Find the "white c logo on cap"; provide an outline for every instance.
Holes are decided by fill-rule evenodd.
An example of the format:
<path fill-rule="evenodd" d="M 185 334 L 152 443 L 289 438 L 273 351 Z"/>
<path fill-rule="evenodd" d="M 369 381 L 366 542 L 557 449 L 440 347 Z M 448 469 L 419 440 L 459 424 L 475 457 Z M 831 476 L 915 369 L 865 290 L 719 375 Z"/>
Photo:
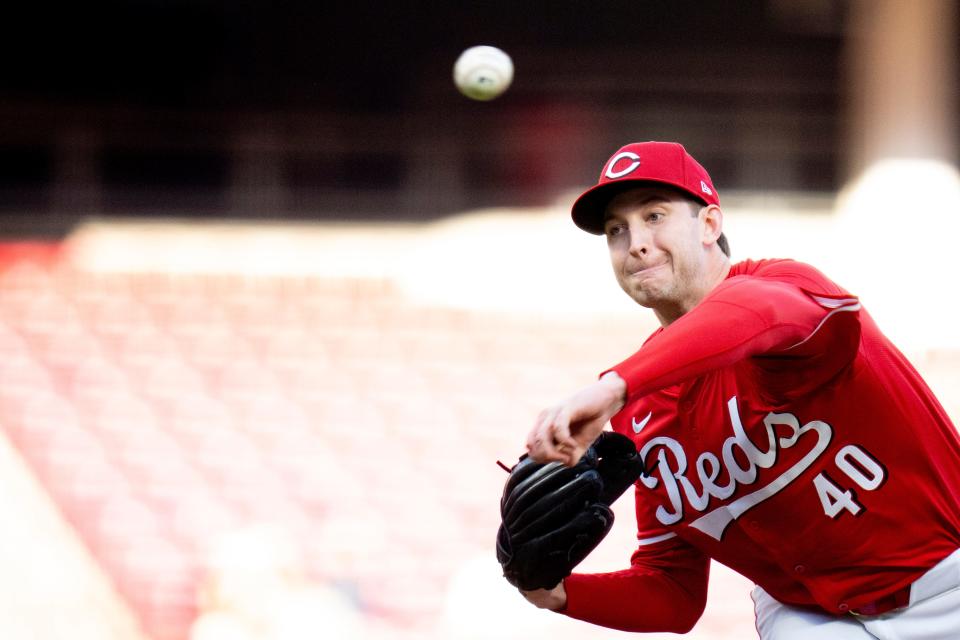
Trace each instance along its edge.
<path fill-rule="evenodd" d="M 605 172 L 605 176 L 611 179 L 616 179 L 624 176 L 635 170 L 640 164 L 640 157 L 636 154 L 628 151 L 624 151 L 616 155 L 611 159 Z M 619 160 L 627 158 L 633 161 L 625 168 L 618 171 L 614 171 L 614 167 Z"/>

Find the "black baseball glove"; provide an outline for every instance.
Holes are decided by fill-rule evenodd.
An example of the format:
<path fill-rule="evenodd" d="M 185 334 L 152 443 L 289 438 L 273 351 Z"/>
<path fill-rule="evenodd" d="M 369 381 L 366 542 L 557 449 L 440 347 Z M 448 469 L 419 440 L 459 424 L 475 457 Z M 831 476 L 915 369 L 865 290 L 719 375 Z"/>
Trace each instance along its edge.
<path fill-rule="evenodd" d="M 524 455 L 511 470 L 500 502 L 502 522 L 498 530 L 496 548 L 498 559 L 508 582 L 522 590 L 549 589 L 554 587 L 600 543 L 612 526 L 615 517 L 609 506 L 646 471 L 633 443 L 627 436 L 606 430 L 588 449 L 575 466 L 568 467 L 559 462 L 537 463 Z"/>

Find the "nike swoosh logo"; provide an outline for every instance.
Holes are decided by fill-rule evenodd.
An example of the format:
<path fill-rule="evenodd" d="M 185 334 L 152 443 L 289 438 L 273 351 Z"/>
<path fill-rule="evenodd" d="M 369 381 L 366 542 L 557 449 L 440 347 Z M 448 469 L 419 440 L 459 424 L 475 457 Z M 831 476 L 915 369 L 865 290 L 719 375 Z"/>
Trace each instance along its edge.
<path fill-rule="evenodd" d="M 632 418 L 632 425 L 633 431 L 638 435 L 646 425 L 652 416 L 652 410 L 639 422 L 637 422 L 635 417 Z"/>

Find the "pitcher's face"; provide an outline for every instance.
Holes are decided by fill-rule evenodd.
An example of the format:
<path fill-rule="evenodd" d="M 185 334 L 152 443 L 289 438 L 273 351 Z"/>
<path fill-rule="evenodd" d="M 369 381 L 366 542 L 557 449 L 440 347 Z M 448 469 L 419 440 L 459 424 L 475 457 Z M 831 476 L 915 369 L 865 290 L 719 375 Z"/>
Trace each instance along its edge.
<path fill-rule="evenodd" d="M 709 243 L 703 242 L 712 232 L 705 223 L 703 213 L 707 208 L 681 196 L 672 190 L 653 186 L 643 186 L 620 193 L 609 204 L 604 228 L 615 276 L 622 289 L 640 305 L 654 309 L 657 315 L 678 316 L 692 308 L 705 295 L 705 284 L 709 276 L 706 259 Z"/>

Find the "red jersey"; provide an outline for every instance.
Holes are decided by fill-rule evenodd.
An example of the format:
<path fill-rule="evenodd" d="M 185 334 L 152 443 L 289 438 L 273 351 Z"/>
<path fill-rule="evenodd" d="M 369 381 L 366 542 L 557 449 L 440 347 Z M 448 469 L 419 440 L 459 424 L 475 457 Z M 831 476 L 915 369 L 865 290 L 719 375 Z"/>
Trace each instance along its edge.
<path fill-rule="evenodd" d="M 566 579 L 567 615 L 607 626 L 636 631 L 687 630 L 702 612 L 709 557 L 753 580 L 781 602 L 841 614 L 873 603 L 908 585 L 960 546 L 960 440 L 948 416 L 917 372 L 879 330 L 858 300 L 810 266 L 788 260 L 745 261 L 733 266 L 728 277 L 685 316 L 653 334 L 637 353 L 613 368 L 627 383 L 627 403 L 611 421 L 614 430 L 632 437 L 652 472 L 637 483 L 636 506 L 639 545 L 629 570 L 607 574 L 575 574 Z"/>

